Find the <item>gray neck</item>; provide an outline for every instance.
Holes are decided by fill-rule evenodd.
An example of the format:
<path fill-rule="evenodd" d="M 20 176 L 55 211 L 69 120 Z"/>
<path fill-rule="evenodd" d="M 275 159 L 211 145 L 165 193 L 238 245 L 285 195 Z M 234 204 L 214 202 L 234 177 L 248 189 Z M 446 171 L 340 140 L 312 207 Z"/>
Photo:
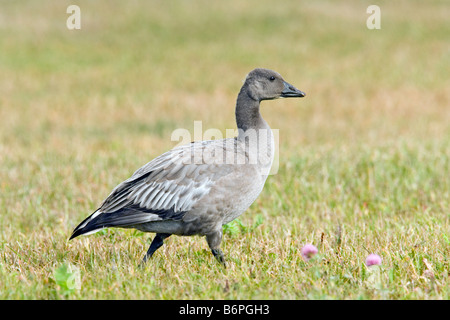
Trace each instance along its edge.
<path fill-rule="evenodd" d="M 264 128 L 269 128 L 267 124 L 260 114 L 260 101 L 252 97 L 248 89 L 248 85 L 245 83 L 241 89 L 237 99 L 236 107 L 235 111 L 236 119 L 237 126 L 240 132 L 242 131 L 244 132 L 250 129 L 254 129 L 256 130 Z"/>

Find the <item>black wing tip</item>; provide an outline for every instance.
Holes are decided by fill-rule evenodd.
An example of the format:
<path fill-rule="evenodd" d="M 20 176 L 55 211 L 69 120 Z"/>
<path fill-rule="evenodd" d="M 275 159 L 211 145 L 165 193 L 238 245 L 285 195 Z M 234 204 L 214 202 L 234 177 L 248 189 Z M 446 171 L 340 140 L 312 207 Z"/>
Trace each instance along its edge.
<path fill-rule="evenodd" d="M 79 232 L 79 230 L 77 231 L 74 230 L 72 234 L 68 240 L 69 241 L 77 237 L 83 233 Z"/>
<path fill-rule="evenodd" d="M 72 240 L 73 238 L 77 237 L 77 236 L 73 234 L 69 237 L 68 241 Z"/>
<path fill-rule="evenodd" d="M 92 215 L 96 213 L 99 209 L 98 209 L 95 211 L 81 222 L 79 224 L 73 231 L 72 234 L 68 240 L 72 240 L 72 239 L 89 232 L 93 230 L 94 228 L 93 229 L 90 225 L 92 221 L 89 221 L 89 223 L 86 223 L 87 221 L 91 219 Z M 85 224 L 84 228 L 80 226 L 84 225 Z"/>
<path fill-rule="evenodd" d="M 83 221 L 75 228 L 70 237 L 69 241 L 81 235 L 92 232 L 92 231 L 110 227 L 128 227 L 131 225 L 141 224 L 131 220 L 125 223 L 124 219 L 115 220 L 117 216 L 124 216 L 128 215 L 133 216 L 134 213 L 138 212 L 149 213 L 157 215 L 163 220 L 180 220 L 183 218 L 187 211 L 175 211 L 175 206 L 169 209 L 161 209 L 159 210 L 143 208 L 136 204 L 134 204 L 110 213 L 104 216 L 103 213 L 92 219 L 92 215 L 96 213 L 100 209 L 98 209 Z"/>
<path fill-rule="evenodd" d="M 75 238 L 88 232 L 90 231 L 85 229 L 87 228 L 80 228 L 78 227 L 80 226 L 76 227 L 72 233 L 72 234 L 68 240 L 70 241 L 71 240 Z"/>

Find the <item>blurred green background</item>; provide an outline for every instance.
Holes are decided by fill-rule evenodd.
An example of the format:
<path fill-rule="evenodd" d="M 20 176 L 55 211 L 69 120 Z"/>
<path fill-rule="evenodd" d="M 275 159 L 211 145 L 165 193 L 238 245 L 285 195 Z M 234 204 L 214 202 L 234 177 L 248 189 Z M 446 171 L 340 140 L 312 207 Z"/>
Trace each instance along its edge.
<path fill-rule="evenodd" d="M 0 1 L 0 246 L 0 298 L 65 298 L 52 279 L 54 270 L 66 261 L 80 266 L 83 276 L 83 289 L 95 285 L 98 290 L 72 293 L 75 298 L 291 298 L 448 298 L 449 202 L 450 118 L 450 7 L 447 1 L 376 1 L 381 10 L 381 30 L 369 30 L 366 26 L 368 1 L 180 1 Z M 203 120 L 203 128 L 235 128 L 234 109 L 236 96 L 247 73 L 257 66 L 276 70 L 289 82 L 308 94 L 305 99 L 263 102 L 262 114 L 271 127 L 280 130 L 280 170 L 269 179 L 261 197 L 242 217 L 242 223 L 251 225 L 258 213 L 265 221 L 252 237 L 241 235 L 249 243 L 239 243 L 232 237 L 224 240 L 225 250 L 232 260 L 231 274 L 215 283 L 216 275 L 200 268 L 196 280 L 200 289 L 175 290 L 179 286 L 157 264 L 153 272 L 161 282 L 151 282 L 144 290 L 138 286 L 128 293 L 112 285 L 107 271 L 89 276 L 89 268 L 111 264 L 111 240 L 117 251 L 130 253 L 126 265 L 139 260 L 147 245 L 145 235 L 122 231 L 106 231 L 115 237 L 93 236 L 84 242 L 65 242 L 73 228 L 100 204 L 112 188 L 153 158 L 177 144 L 169 138 L 175 128 L 193 129 L 194 120 Z M 323 232 L 330 244 L 320 242 L 323 253 L 342 283 L 313 279 L 295 258 L 286 259 L 285 251 L 306 241 L 318 244 Z M 367 252 L 360 246 L 381 253 L 393 274 L 387 285 L 388 293 L 361 289 L 361 262 Z M 252 273 L 268 275 L 267 268 L 277 270 L 271 287 L 264 279 L 232 291 L 239 283 L 240 253 L 258 260 L 268 258 L 263 248 L 271 242 L 279 259 L 258 263 Z M 167 249 L 174 255 L 173 265 L 191 263 L 191 271 L 206 262 L 193 261 L 191 250 L 210 260 L 203 240 L 172 240 Z M 347 238 L 348 257 L 336 256 L 336 226 L 341 225 L 354 237 Z M 67 30 L 68 5 L 77 4 L 81 10 L 81 30 Z M 434 265 L 435 287 L 419 278 L 428 268 L 422 257 Z M 418 242 L 423 244 L 420 258 L 411 258 Z M 126 271 L 112 282 L 130 281 Z M 133 274 L 140 284 L 145 276 Z M 411 269 L 405 257 L 416 262 Z M 181 273 L 180 278 L 190 279 L 191 275 Z M 277 265 L 291 265 L 286 271 Z M 156 289 L 163 286 L 165 295 Z"/>

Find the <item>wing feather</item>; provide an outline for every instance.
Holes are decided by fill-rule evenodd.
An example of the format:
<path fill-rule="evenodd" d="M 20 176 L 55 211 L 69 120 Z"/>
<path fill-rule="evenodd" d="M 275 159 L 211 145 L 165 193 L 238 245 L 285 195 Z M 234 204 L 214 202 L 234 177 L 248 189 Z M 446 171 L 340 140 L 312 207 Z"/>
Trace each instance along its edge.
<path fill-rule="evenodd" d="M 214 154 L 210 148 L 222 148 L 225 144 L 218 140 L 197 142 L 175 148 L 154 159 L 139 169 L 128 179 L 117 186 L 105 200 L 99 209 L 86 219 L 74 230 L 73 237 L 90 231 L 112 226 L 129 226 L 154 221 L 169 219 L 179 220 L 199 201 L 208 194 L 216 182 L 233 171 L 233 166 L 228 164 L 218 164 L 213 161 L 207 163 L 201 161 L 203 153 Z"/>

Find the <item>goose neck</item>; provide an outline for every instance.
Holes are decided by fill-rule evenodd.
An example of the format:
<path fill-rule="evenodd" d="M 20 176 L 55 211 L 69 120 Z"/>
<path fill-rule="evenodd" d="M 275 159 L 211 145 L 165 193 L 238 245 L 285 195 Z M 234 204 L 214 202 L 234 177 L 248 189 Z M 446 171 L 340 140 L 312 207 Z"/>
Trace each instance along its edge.
<path fill-rule="evenodd" d="M 254 98 L 248 90 L 248 87 L 245 83 L 238 96 L 237 100 L 235 113 L 237 126 L 239 130 L 244 132 L 250 129 L 258 129 L 265 128 L 267 125 L 260 113 L 260 101 Z"/>

